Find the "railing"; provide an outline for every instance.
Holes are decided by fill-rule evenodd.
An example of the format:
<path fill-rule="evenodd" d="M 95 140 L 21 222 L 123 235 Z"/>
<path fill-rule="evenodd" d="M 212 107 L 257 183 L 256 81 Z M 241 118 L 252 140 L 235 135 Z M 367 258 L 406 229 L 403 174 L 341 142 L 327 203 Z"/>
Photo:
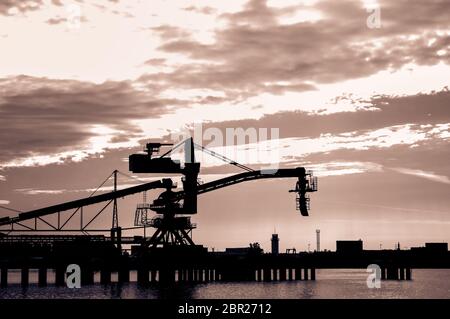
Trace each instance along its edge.
<path fill-rule="evenodd" d="M 82 235 L 9 235 L 0 237 L 0 243 L 43 243 L 64 242 L 75 241 L 79 240 L 83 240 L 95 242 L 102 242 L 106 240 L 106 237 L 102 235 L 88 235 L 90 236 Z"/>

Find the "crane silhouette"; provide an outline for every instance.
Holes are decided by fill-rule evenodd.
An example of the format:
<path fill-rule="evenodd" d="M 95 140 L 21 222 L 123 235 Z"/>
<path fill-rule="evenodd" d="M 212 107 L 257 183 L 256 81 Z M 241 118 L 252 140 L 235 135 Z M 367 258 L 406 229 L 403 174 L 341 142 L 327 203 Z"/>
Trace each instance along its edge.
<path fill-rule="evenodd" d="M 283 178 L 298 178 L 295 189 L 288 191 L 297 193 L 297 208 L 303 216 L 309 216 L 309 198 L 306 193 L 317 191 L 317 179 L 312 172 L 301 167 L 272 170 L 254 170 L 248 167 L 193 142 L 193 138 L 187 138 L 159 157 L 153 157 L 153 154 L 158 153 L 161 146 L 167 146 L 172 144 L 147 143 L 145 154 L 134 154 L 129 157 L 129 170 L 135 173 L 175 173 L 182 174 L 183 191 L 174 191 L 173 183 L 150 204 L 136 208 L 135 226 L 147 226 L 156 228 L 155 234 L 145 242 L 144 246 L 158 247 L 168 245 L 195 245 L 190 235 L 196 225 L 190 222 L 190 215 L 197 214 L 197 196 L 212 191 L 247 181 L 262 179 Z M 198 176 L 201 164 L 195 161 L 194 149 L 202 151 L 223 161 L 246 171 L 244 172 L 202 184 L 198 184 Z M 179 162 L 168 157 L 173 151 L 184 145 L 185 155 L 184 168 Z M 149 218 L 148 210 L 154 211 L 158 216 Z"/>

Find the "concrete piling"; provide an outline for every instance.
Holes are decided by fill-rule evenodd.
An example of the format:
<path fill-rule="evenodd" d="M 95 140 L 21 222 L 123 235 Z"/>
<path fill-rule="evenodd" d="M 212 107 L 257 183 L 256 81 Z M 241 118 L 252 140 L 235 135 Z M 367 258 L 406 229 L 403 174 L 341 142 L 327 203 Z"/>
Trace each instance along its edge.
<path fill-rule="evenodd" d="M 81 268 L 81 285 L 90 285 L 94 284 L 94 271 L 89 267 L 84 266 L 84 267 Z"/>
<path fill-rule="evenodd" d="M 43 267 L 40 267 L 38 271 L 38 285 L 39 287 L 43 287 L 47 286 L 47 268 Z"/>
<path fill-rule="evenodd" d="M 155 283 L 159 280 L 160 280 L 160 276 L 157 276 L 161 274 L 161 272 L 155 269 L 151 269 L 153 270 L 150 270 L 150 282 Z"/>
<path fill-rule="evenodd" d="M 384 280 L 386 279 L 386 268 L 382 267 L 381 268 L 381 279 Z"/>
<path fill-rule="evenodd" d="M 292 268 L 289 268 L 288 271 L 288 280 L 291 281 L 294 279 L 293 276 L 293 272 Z"/>
<path fill-rule="evenodd" d="M 64 286 L 65 284 L 66 271 L 65 267 L 61 266 L 57 266 L 55 270 L 55 285 L 58 286 Z"/>
<path fill-rule="evenodd" d="M 302 280 L 302 269 L 300 268 L 296 268 L 295 271 L 295 280 Z"/>
<path fill-rule="evenodd" d="M 401 267 L 399 270 L 399 279 L 401 280 L 405 280 L 405 268 Z"/>
<path fill-rule="evenodd" d="M 311 280 L 316 280 L 316 269 L 314 268 L 312 268 L 310 269 L 311 273 Z"/>
<path fill-rule="evenodd" d="M 405 270 L 406 280 L 412 280 L 412 272 L 411 268 L 406 268 Z"/>
<path fill-rule="evenodd" d="M 282 281 L 286 281 L 286 269 L 284 268 L 280 268 L 279 271 L 280 277 L 279 275 L 279 280 Z"/>
<path fill-rule="evenodd" d="M 130 272 L 128 268 L 123 267 L 119 269 L 118 275 L 118 279 L 119 283 L 126 283 L 130 281 Z"/>
<path fill-rule="evenodd" d="M 398 268 L 392 266 L 387 268 L 387 279 L 390 280 L 397 280 L 399 279 L 398 274 Z"/>
<path fill-rule="evenodd" d="M 0 283 L 0 287 L 2 288 L 6 288 L 8 284 L 8 268 L 4 266 L 2 267 L 1 268 Z"/>
<path fill-rule="evenodd" d="M 103 284 L 110 284 L 111 282 L 111 270 L 106 268 L 100 270 L 100 283 Z"/>
<path fill-rule="evenodd" d="M 138 284 L 143 285 L 148 285 L 149 281 L 149 272 L 148 268 L 144 267 L 140 267 L 137 271 L 137 280 Z"/>
<path fill-rule="evenodd" d="M 271 269 L 267 268 L 264 268 L 263 271 L 263 275 L 264 281 L 268 282 L 271 281 Z"/>
<path fill-rule="evenodd" d="M 27 267 L 22 267 L 21 272 L 21 286 L 23 287 L 27 287 L 29 284 L 29 268 Z"/>

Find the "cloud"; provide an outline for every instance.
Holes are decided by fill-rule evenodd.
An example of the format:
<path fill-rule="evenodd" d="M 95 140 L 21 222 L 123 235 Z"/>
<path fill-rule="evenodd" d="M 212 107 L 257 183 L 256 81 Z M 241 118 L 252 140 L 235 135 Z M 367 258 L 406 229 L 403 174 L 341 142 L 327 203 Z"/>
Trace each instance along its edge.
<path fill-rule="evenodd" d="M 144 62 L 144 64 L 153 66 L 156 65 L 163 65 L 165 63 L 166 59 L 162 58 L 154 58 L 150 59 Z"/>
<path fill-rule="evenodd" d="M 52 18 L 51 18 L 47 20 L 46 21 L 47 24 L 52 25 L 57 25 L 65 23 L 69 23 L 69 22 L 68 18 L 57 16 Z M 84 16 L 80 16 L 79 18 L 79 22 L 83 22 L 84 23 L 88 21 L 86 17 Z"/>
<path fill-rule="evenodd" d="M 161 114 L 169 112 L 168 108 L 182 102 L 174 99 L 159 99 L 154 97 L 151 92 L 145 92 L 134 89 L 131 82 L 105 82 L 101 84 L 95 84 L 70 80 L 54 80 L 22 76 L 0 79 L 0 135 L 5 138 L 0 139 L 0 146 L 3 151 L 0 155 L 0 165 L 35 165 L 41 163 L 61 162 L 67 158 L 82 158 L 90 153 L 101 152 L 103 148 L 114 147 L 110 140 L 120 135 L 122 141 L 126 140 L 131 141 L 141 137 L 141 132 L 129 121 L 144 118 L 158 118 Z M 33 156 L 38 160 L 32 161 Z"/>
<path fill-rule="evenodd" d="M 321 177 L 330 176 L 338 176 L 352 174 L 357 174 L 369 172 L 379 172 L 383 171 L 383 166 L 376 163 L 366 162 L 330 162 L 326 163 L 320 163 L 308 164 L 307 167 L 308 169 L 313 171 L 315 176 Z M 301 165 L 301 163 L 298 164 Z"/>
<path fill-rule="evenodd" d="M 6 181 L 6 177 L 2 175 L 0 175 L 0 181 Z"/>
<path fill-rule="evenodd" d="M 449 3 L 437 0 L 427 2 L 389 1 L 380 1 L 383 27 L 379 29 L 367 28 L 366 21 L 369 14 L 361 1 L 321 1 L 309 6 L 302 4 L 280 8 L 270 7 L 264 1 L 250 0 L 242 11 L 224 14 L 219 17 L 225 22 L 225 27 L 216 28 L 213 43 L 207 44 L 193 39 L 181 28 L 166 25 L 159 27 L 162 43 L 159 49 L 164 53 L 185 55 L 192 63 L 179 65 L 171 72 L 148 74 L 141 77 L 141 81 L 165 83 L 180 88 L 205 88 L 224 91 L 231 101 L 263 93 L 281 94 L 288 91 L 313 90 L 317 84 L 331 83 L 373 75 L 382 70 L 396 70 L 408 64 L 427 65 L 449 62 L 449 40 L 448 35 L 450 16 Z M 284 25 L 278 20 L 290 12 L 313 9 L 320 13 L 321 19 Z M 411 17 L 424 17 L 418 20 Z"/>
<path fill-rule="evenodd" d="M 28 11 L 32 11 L 39 10 L 44 3 L 43 0 L 30 0 L 26 1 L 20 0 L 2 0 L 0 3 L 0 14 L 7 15 L 13 15 L 19 13 L 24 13 Z"/>
<path fill-rule="evenodd" d="M 184 10 L 189 11 L 190 11 L 202 14 L 209 15 L 210 15 L 216 12 L 216 11 L 214 8 L 206 6 L 202 7 L 193 6 L 189 6 L 189 7 L 184 8 Z"/>
<path fill-rule="evenodd" d="M 279 149 L 280 156 L 287 159 L 291 158 L 294 154 L 299 157 L 306 156 L 310 154 L 332 152 L 340 150 L 360 150 L 360 151 L 384 149 L 399 145 L 414 145 L 417 143 L 438 139 L 442 131 L 446 131 L 447 129 L 436 130 L 436 126 L 422 127 L 418 125 L 407 124 L 395 126 L 364 132 L 350 132 L 336 135 L 328 134 L 324 134 L 317 138 L 288 138 L 280 140 Z"/>
<path fill-rule="evenodd" d="M 66 192 L 66 190 L 54 190 L 36 189 L 28 188 L 25 188 L 21 189 L 17 189 L 14 191 L 28 195 L 40 195 L 44 194 L 53 195 L 57 195 L 62 194 Z"/>
<path fill-rule="evenodd" d="M 335 110 L 331 113 L 296 111 L 286 111 L 267 114 L 257 119 L 241 119 L 232 121 L 208 122 L 202 124 L 203 131 L 210 129 L 218 129 L 225 134 L 226 128 L 254 128 L 258 130 L 266 128 L 279 128 L 280 137 L 284 138 L 291 137 L 317 137 L 323 134 L 338 134 L 353 131 L 369 131 L 391 126 L 409 124 L 436 125 L 444 123 L 450 123 L 450 93 L 446 87 L 442 91 L 425 94 L 420 94 L 404 96 L 374 96 L 368 100 L 360 100 L 350 96 L 341 96 L 336 98 L 334 104 L 347 103 L 353 105 L 353 112 Z"/>
<path fill-rule="evenodd" d="M 3 205 L 8 205 L 10 202 L 11 201 L 5 200 L 0 200 L 0 204 Z"/>
<path fill-rule="evenodd" d="M 356 151 L 363 154 L 368 150 L 370 154 L 397 146 L 406 146 L 410 148 L 423 143 L 439 141 L 447 145 L 446 138 L 441 136 L 448 131 L 449 125 L 432 125 L 402 124 L 373 130 L 359 131 L 353 131 L 337 134 L 322 134 L 317 137 L 304 138 L 300 137 L 293 137 L 274 139 L 265 139 L 248 141 L 249 136 L 246 137 L 247 142 L 238 144 L 228 138 L 226 134 L 211 135 L 211 140 L 203 141 L 203 145 L 207 148 L 234 160 L 239 163 L 257 168 L 263 168 L 270 164 L 282 167 L 286 165 L 293 166 L 303 166 L 309 163 L 326 162 L 322 155 L 322 160 L 317 161 L 317 155 L 331 154 L 325 158 L 329 161 L 336 161 L 340 158 L 336 155 L 343 151 L 349 152 Z M 215 159 L 211 160 L 209 156 L 199 153 L 199 159 L 204 167 L 217 166 L 221 162 Z M 340 162 L 355 162 L 355 158 L 361 157 L 348 157 Z M 178 153 L 173 153 L 172 157 L 178 159 L 183 155 Z M 368 158 L 362 162 L 377 162 Z"/>
<path fill-rule="evenodd" d="M 54 17 L 56 18 L 51 18 L 46 21 L 46 23 L 47 23 L 51 25 L 56 25 L 64 23 L 68 21 L 67 18 L 59 17 Z"/>
<path fill-rule="evenodd" d="M 403 174 L 410 175 L 418 177 L 427 179 L 433 181 L 446 184 L 450 184 L 450 178 L 447 176 L 438 175 L 432 172 L 428 172 L 426 171 L 413 169 L 403 168 L 390 168 L 393 170 Z"/>

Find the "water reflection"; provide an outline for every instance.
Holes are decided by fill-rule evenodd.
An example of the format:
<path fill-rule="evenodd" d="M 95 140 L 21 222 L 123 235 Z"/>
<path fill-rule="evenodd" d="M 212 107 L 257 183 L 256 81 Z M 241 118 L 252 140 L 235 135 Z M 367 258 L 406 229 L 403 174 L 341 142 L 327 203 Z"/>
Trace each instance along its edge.
<path fill-rule="evenodd" d="M 450 298 L 450 269 L 432 270 L 414 270 L 413 281 L 383 281 L 381 289 L 369 289 L 366 284 L 366 272 L 359 270 L 344 270 L 319 270 L 316 281 L 257 282 L 240 282 L 230 283 L 216 282 L 205 284 L 176 283 L 168 288 L 157 284 L 152 284 L 147 287 L 140 286 L 135 282 L 122 284 L 114 283 L 107 285 L 97 284 L 83 287 L 79 289 L 70 289 L 66 287 L 56 287 L 50 283 L 48 287 L 40 288 L 35 282 L 26 288 L 21 287 L 18 280 L 11 278 L 13 283 L 7 288 L 0 289 L 0 299 L 76 299 L 80 298 L 89 299 L 174 299 L 233 298 L 237 299 L 258 298 L 275 298 L 302 299 L 325 298 L 444 298 Z"/>

